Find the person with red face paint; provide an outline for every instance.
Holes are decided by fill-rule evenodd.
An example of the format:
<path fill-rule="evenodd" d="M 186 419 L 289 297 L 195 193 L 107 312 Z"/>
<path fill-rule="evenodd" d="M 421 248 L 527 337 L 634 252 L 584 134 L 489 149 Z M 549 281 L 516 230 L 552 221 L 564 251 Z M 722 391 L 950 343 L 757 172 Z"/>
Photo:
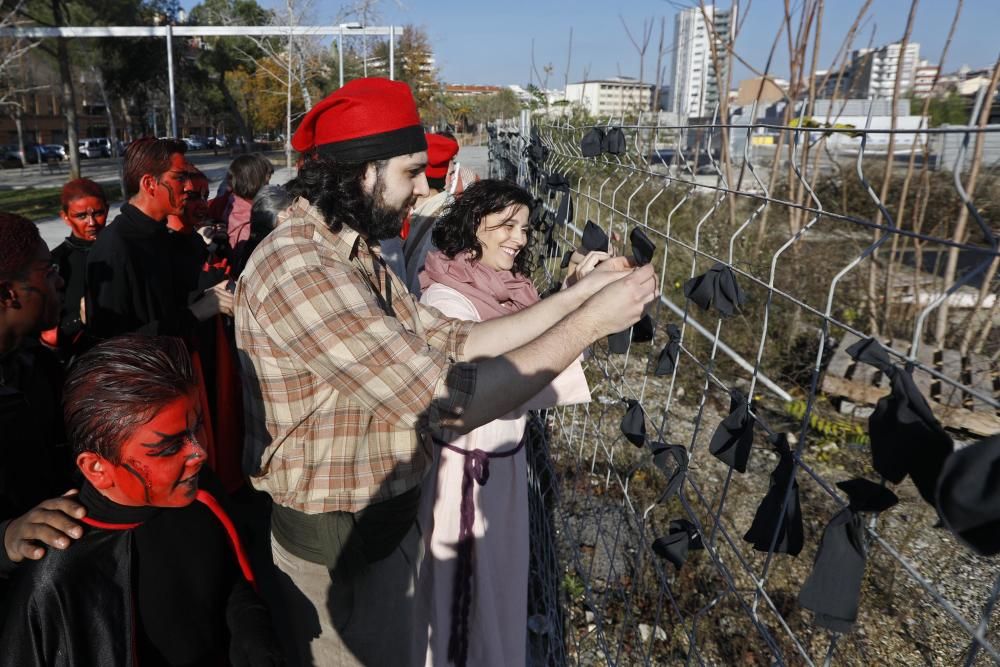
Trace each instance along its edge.
<path fill-rule="evenodd" d="M 62 188 L 60 216 L 70 229 L 70 235 L 52 251 L 52 257 L 65 284 L 62 294 L 63 299 L 59 326 L 42 333 L 42 341 L 58 350 L 64 359 L 70 359 L 80 348 L 81 338 L 84 334 L 84 302 L 86 263 L 89 252 L 100 232 L 104 229 L 109 211 L 106 196 L 101 186 L 89 179 L 81 178 L 66 183 Z"/>
<path fill-rule="evenodd" d="M 266 608 L 257 594 L 254 575 L 213 476 L 204 466 L 206 454 L 202 446 L 202 412 L 191 362 L 183 342 L 175 338 L 133 335 L 105 341 L 79 357 L 70 372 L 65 386 L 64 417 L 79 469 L 85 479 L 79 498 L 86 510 L 84 535 L 70 548 L 19 568 L 14 579 L 0 637 L 5 663 L 28 667 L 36 665 L 230 665 L 264 667 L 283 664 Z"/>
<path fill-rule="evenodd" d="M 3 547 L 0 551 L 0 581 L 20 563 L 41 558 L 49 548 L 64 549 L 80 534 L 77 522 L 84 509 L 71 497 L 59 497 L 69 488 L 71 466 L 59 411 L 62 369 L 54 353 L 39 344 L 37 335 L 59 322 L 59 291 L 63 285 L 49 252 L 34 223 L 18 215 L 0 213 L 0 461 L 0 535 Z"/>
<path fill-rule="evenodd" d="M 177 272 L 180 262 L 172 249 L 166 224 L 167 216 L 183 214 L 190 195 L 190 179 L 196 170 L 185 158 L 186 143 L 168 139 L 142 139 L 131 143 L 124 157 L 124 181 L 130 200 L 122 206 L 121 213 L 95 243 L 88 257 L 86 295 L 87 327 L 93 335 L 101 339 L 129 332 L 189 336 L 197 324 L 219 313 L 232 314 L 232 299 L 224 280 L 206 290 L 189 293 L 193 278 Z"/>

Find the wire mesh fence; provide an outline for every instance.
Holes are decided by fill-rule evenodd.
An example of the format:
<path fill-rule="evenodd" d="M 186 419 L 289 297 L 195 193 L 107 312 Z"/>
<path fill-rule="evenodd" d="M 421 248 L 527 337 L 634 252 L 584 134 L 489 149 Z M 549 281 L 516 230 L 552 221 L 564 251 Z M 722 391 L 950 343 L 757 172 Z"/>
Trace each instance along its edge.
<path fill-rule="evenodd" d="M 1000 395 L 997 279 L 1000 178 L 980 147 L 1000 126 L 898 131 L 799 123 L 788 125 L 710 123 L 683 127 L 609 121 L 596 128 L 557 120 L 535 124 L 525 114 L 519 123 L 497 124 L 490 132 L 490 177 L 516 180 L 538 197 L 532 217 L 540 291 L 559 289 L 571 250 L 598 240 L 657 266 L 663 296 L 648 321 L 593 347 L 586 365 L 594 402 L 542 413 L 532 429 L 532 599 L 529 622 L 532 661 L 537 664 L 990 664 L 1000 661 L 1000 626 L 994 613 L 1000 590 L 1000 568 L 994 559 L 977 554 L 940 523 L 934 486 L 943 456 L 903 419 L 886 428 L 885 415 L 907 391 L 921 395 L 939 424 L 929 436 L 958 450 L 1000 431 Z M 952 165 L 941 164 L 933 148 L 942 137 L 959 146 Z M 887 473 L 887 446 L 910 474 Z"/>

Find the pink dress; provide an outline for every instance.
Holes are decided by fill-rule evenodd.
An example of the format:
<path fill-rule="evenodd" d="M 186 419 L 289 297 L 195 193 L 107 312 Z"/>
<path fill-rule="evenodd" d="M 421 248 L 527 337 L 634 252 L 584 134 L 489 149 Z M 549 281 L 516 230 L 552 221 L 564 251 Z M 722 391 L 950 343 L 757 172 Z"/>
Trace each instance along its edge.
<path fill-rule="evenodd" d="M 471 582 L 471 607 L 468 614 L 468 666 L 525 666 L 529 551 L 527 458 L 523 448 L 511 457 L 489 459 L 489 478 L 485 485 L 473 484 L 474 512 L 473 534 L 475 540 Z M 418 520 L 425 542 L 425 555 L 417 582 L 415 634 L 419 639 L 415 663 L 424 662 L 427 666 L 447 665 L 452 614 L 463 477 L 467 457 L 438 445 L 435 449 L 435 466 L 424 483 Z M 527 410 L 591 401 L 590 392 L 578 359 L 532 400 L 515 411 L 463 436 L 453 435 L 447 440 L 453 447 L 468 451 L 503 452 L 516 449 L 525 434 Z M 473 303 L 455 289 L 436 282 L 423 291 L 421 302 L 439 309 L 443 314 L 463 320 L 482 321 Z"/>

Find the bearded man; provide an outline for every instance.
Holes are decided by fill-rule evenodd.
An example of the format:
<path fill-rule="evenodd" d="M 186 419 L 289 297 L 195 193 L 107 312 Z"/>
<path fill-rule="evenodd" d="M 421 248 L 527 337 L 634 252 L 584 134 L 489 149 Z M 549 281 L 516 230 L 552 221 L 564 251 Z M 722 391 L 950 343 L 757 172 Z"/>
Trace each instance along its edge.
<path fill-rule="evenodd" d="M 381 257 L 379 240 L 396 237 L 416 199 L 427 194 L 427 143 L 409 86 L 384 79 L 355 79 L 317 104 L 303 119 L 291 143 L 305 157 L 291 192 L 300 196 L 282 215 L 279 225 L 255 249 L 237 285 L 235 306 L 236 336 L 241 359 L 247 427 L 243 464 L 255 487 L 272 495 L 272 555 L 280 572 L 272 605 L 283 610 L 285 653 L 292 664 L 410 665 L 414 641 L 413 592 L 423 546 L 416 520 L 421 483 L 433 460 L 432 437 L 445 428 L 464 433 L 507 413 L 539 392 L 597 339 L 634 324 L 657 293 L 652 268 L 632 269 L 624 259 L 610 260 L 574 286 L 513 315 L 478 323 L 449 319 L 435 309 L 418 304 Z"/>

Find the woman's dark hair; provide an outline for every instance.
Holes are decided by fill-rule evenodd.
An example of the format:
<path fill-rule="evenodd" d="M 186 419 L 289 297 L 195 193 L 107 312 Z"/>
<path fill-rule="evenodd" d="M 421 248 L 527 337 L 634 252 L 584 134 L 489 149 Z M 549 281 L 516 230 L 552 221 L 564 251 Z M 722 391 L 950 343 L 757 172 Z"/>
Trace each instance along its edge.
<path fill-rule="evenodd" d="M 253 201 L 250 218 L 251 234 L 262 238 L 273 230 L 277 222 L 277 216 L 291 205 L 293 198 L 284 187 L 277 185 L 266 185 L 258 192 Z"/>
<path fill-rule="evenodd" d="M 446 178 L 435 178 L 427 177 L 427 180 L 429 188 L 434 190 L 441 191 L 445 190 Z"/>
<path fill-rule="evenodd" d="M 87 178 L 79 178 L 67 182 L 63 187 L 61 191 L 60 200 L 63 211 L 68 211 L 69 204 L 76 199 L 86 197 L 93 197 L 104 201 L 105 206 L 107 206 L 107 195 L 99 184 Z"/>
<path fill-rule="evenodd" d="M 94 452 L 113 463 L 119 463 L 121 446 L 139 427 L 146 423 L 168 403 L 185 395 L 197 387 L 188 352 L 181 339 L 133 334 L 110 339 L 97 345 L 77 359 L 69 371 L 63 391 L 64 417 L 68 435 L 75 453 Z"/>
<path fill-rule="evenodd" d="M 258 153 L 238 156 L 231 164 L 228 171 L 227 178 L 235 195 L 247 200 L 252 200 L 263 186 L 267 185 L 273 173 L 273 167 L 269 160 Z"/>
<path fill-rule="evenodd" d="M 303 197 L 321 212 L 332 232 L 339 232 L 344 225 L 356 230 L 366 230 L 370 224 L 371 210 L 371 198 L 366 196 L 363 189 L 363 181 L 369 164 L 375 164 L 377 172 L 380 176 L 389 160 L 360 163 L 342 163 L 315 153 L 306 156 L 296 178 L 285 184 L 291 198 Z"/>
<path fill-rule="evenodd" d="M 463 251 L 471 251 L 476 261 L 482 257 L 482 247 L 476 235 L 480 225 L 487 215 L 501 212 L 514 205 L 522 205 L 530 210 L 533 200 L 530 194 L 520 187 L 507 181 L 486 179 L 469 185 L 446 209 L 434 226 L 432 234 L 434 245 L 451 259 Z M 532 271 L 533 259 L 531 251 L 531 228 L 525 227 L 527 241 L 515 259 L 512 269 L 513 274 L 526 275 Z"/>

